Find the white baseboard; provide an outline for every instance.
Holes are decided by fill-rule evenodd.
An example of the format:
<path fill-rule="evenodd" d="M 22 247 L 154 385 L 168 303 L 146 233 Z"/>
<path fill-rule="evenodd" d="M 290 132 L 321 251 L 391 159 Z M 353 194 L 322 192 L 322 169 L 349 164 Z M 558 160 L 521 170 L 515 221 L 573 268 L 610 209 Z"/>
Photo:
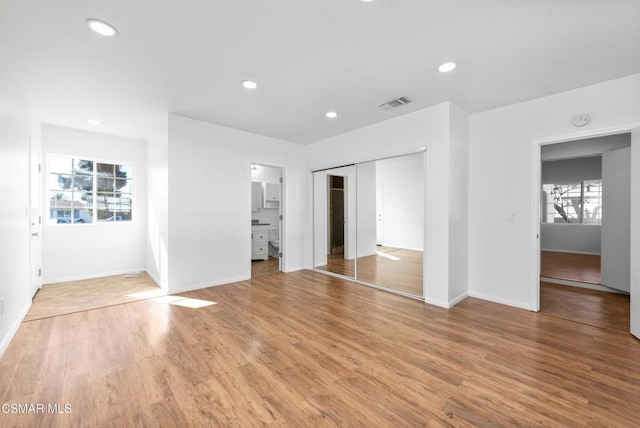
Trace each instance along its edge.
<path fill-rule="evenodd" d="M 588 289 L 600 291 L 611 292 L 611 293 L 628 295 L 629 293 L 619 290 L 601 285 L 585 283 L 574 281 L 545 277 L 541 277 L 540 280 L 545 282 L 562 285 L 575 287 Z"/>
<path fill-rule="evenodd" d="M 169 290 L 167 294 L 173 294 L 180 293 L 218 286 L 227 284 L 249 280 L 251 279 L 250 276 L 240 276 L 242 277 L 230 278 L 221 280 L 205 282 L 197 284 L 184 286 L 175 288 L 169 287 Z"/>
<path fill-rule="evenodd" d="M 6 350 L 13 339 L 19 328 L 30 308 L 33 300 L 29 298 L 27 303 L 15 321 L 12 327 L 0 345 L 0 358 Z"/>
<path fill-rule="evenodd" d="M 55 284 L 57 283 L 77 281 L 89 279 L 101 278 L 105 277 L 122 275 L 135 272 L 146 271 L 146 268 L 142 267 L 134 268 L 123 270 L 116 271 L 82 275 L 76 275 L 65 277 L 61 277 L 52 279 L 48 279 L 45 281 L 43 281 L 43 285 Z"/>
<path fill-rule="evenodd" d="M 153 280 L 158 287 L 162 288 L 160 279 L 153 273 L 149 271 L 145 271 L 149 277 Z"/>
<path fill-rule="evenodd" d="M 306 270 L 310 268 L 308 268 L 301 266 L 296 266 L 298 267 L 289 268 L 283 271 L 286 273 L 290 273 L 302 270 Z"/>
<path fill-rule="evenodd" d="M 528 303 L 520 302 L 502 298 L 470 290 L 468 294 L 470 298 L 472 297 L 504 305 L 515 307 L 521 309 L 528 310 L 532 310 Z"/>
<path fill-rule="evenodd" d="M 433 299 L 427 298 L 425 296 L 424 301 L 425 303 L 436 306 L 446 309 L 449 309 L 449 303 L 450 302 Z"/>
<path fill-rule="evenodd" d="M 470 295 L 466 292 L 448 301 L 449 302 L 445 301 L 427 298 L 424 299 L 425 303 L 447 309 L 450 309 L 468 297 Z"/>
<path fill-rule="evenodd" d="M 469 293 L 467 292 L 465 292 L 460 295 L 450 300 L 448 304 L 450 309 L 456 305 L 468 297 L 469 297 Z"/>
<path fill-rule="evenodd" d="M 595 255 L 601 256 L 601 253 L 579 251 L 569 250 L 551 249 L 541 248 L 541 251 L 556 252 L 574 254 Z"/>

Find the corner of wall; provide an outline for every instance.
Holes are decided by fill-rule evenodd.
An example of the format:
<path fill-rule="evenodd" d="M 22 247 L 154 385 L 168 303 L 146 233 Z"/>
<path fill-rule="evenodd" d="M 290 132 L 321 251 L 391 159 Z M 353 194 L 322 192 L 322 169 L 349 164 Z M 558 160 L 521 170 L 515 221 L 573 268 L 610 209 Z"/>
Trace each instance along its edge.
<path fill-rule="evenodd" d="M 461 296 L 466 296 L 469 290 L 468 277 L 468 220 L 469 156 L 469 115 L 455 103 L 449 102 L 449 173 L 450 177 L 449 184 L 449 285 L 448 298 L 456 303 Z"/>

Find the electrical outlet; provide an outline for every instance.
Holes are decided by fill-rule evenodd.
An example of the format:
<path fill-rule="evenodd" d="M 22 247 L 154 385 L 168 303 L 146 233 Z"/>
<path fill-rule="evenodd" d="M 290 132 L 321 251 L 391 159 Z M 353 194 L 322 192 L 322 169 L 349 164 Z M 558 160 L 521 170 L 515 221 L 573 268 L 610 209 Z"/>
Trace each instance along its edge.
<path fill-rule="evenodd" d="M 1 299 L 0 300 L 0 315 L 2 315 L 4 314 L 5 304 L 5 299 L 3 298 Z"/>

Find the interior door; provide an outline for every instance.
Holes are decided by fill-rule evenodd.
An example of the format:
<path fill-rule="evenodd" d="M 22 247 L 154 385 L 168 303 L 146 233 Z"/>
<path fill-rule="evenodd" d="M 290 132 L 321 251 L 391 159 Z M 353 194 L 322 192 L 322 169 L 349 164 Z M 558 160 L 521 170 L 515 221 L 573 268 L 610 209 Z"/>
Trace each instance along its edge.
<path fill-rule="evenodd" d="M 630 282 L 630 321 L 631 333 L 635 336 L 640 339 L 640 264 L 636 261 L 640 260 L 640 127 L 632 130 L 631 141 L 631 217 L 630 240 L 630 260 L 634 262 L 631 263 Z"/>
<path fill-rule="evenodd" d="M 42 220 L 41 205 L 41 179 L 42 175 L 40 154 L 36 150 L 31 150 L 30 155 L 30 232 L 31 236 L 30 241 L 30 285 L 32 297 L 41 288 L 42 284 L 42 270 L 41 272 L 42 260 L 41 227 Z"/>

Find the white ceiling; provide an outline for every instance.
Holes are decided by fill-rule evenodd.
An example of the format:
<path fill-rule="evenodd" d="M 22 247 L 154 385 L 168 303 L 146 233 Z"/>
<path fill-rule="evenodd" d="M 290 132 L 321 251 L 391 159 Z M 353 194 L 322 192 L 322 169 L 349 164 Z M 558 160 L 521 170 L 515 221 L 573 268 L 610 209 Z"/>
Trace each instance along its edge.
<path fill-rule="evenodd" d="M 451 99 L 470 114 L 640 72 L 640 0 L 377 0 L 367 5 L 354 0 L 184 0 L 0 0 L 0 108 L 25 108 L 43 122 L 145 138 L 154 115 L 170 112 L 281 139 L 306 144 Z M 87 30 L 85 19 L 98 18 L 113 24 L 121 34 L 109 40 Z M 414 103 L 388 112 L 376 106 L 400 96 L 409 97 Z M 438 64 L 455 59 L 461 66 L 449 75 L 436 72 Z M 255 79 L 261 86 L 252 92 L 241 87 L 242 79 Z M 339 118 L 329 121 L 323 114 L 330 109 L 339 112 Z M 102 125 L 92 128 L 85 122 L 90 117 L 100 118 Z"/>

